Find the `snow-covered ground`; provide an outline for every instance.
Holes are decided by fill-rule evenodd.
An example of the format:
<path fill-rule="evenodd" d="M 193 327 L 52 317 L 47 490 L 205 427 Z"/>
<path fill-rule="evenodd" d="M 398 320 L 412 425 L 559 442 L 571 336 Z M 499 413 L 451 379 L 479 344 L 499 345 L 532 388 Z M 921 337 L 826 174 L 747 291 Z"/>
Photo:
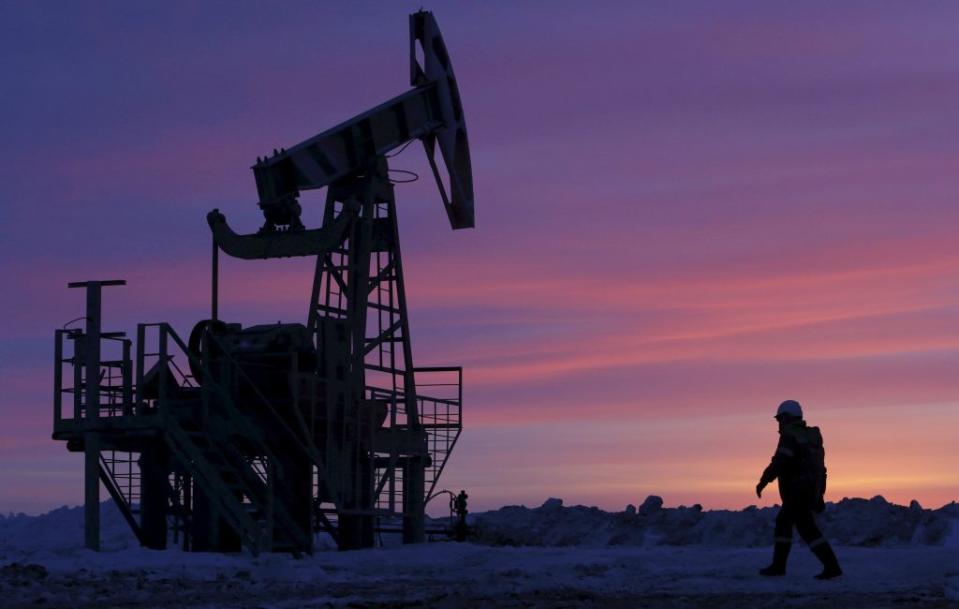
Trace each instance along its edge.
<path fill-rule="evenodd" d="M 582 507 L 564 508 L 555 501 L 537 509 L 509 508 L 474 516 L 478 539 L 471 543 L 442 542 L 350 552 L 321 551 L 300 561 L 285 555 L 222 555 L 139 549 L 111 506 L 104 506 L 103 553 L 82 550 L 82 511 L 64 508 L 39 517 L 19 516 L 0 518 L 0 607 L 435 607 L 785 607 L 959 607 L 959 529 L 953 519 L 954 507 L 934 512 L 913 507 L 912 520 L 896 520 L 904 509 L 875 501 L 832 506 L 822 520 L 824 530 L 835 539 L 844 536 L 835 526 L 854 513 L 863 518 L 886 514 L 886 522 L 873 521 L 869 530 L 882 532 L 836 547 L 846 575 L 826 583 L 810 578 L 820 567 L 803 544 L 796 543 L 786 578 L 765 579 L 755 573 L 770 560 L 768 511 L 702 512 L 694 508 L 613 513 Z M 490 545 L 495 542 L 519 543 L 515 531 L 524 530 L 530 545 Z M 762 548 L 745 530 L 759 525 Z"/>

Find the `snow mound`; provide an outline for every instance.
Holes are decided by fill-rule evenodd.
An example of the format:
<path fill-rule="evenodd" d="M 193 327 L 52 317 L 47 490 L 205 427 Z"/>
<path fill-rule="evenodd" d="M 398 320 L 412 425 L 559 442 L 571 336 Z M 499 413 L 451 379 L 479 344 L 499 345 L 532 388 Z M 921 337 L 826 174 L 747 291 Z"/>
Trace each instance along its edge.
<path fill-rule="evenodd" d="M 565 506 L 560 498 L 551 498 L 539 507 L 509 506 L 493 511 L 471 514 L 469 521 L 476 534 L 475 541 L 482 545 L 559 547 L 564 546 L 606 547 L 611 546 L 701 546 L 717 548 L 739 548 L 764 547 L 770 544 L 777 508 L 748 507 L 741 511 L 705 510 L 699 505 L 666 508 L 660 497 L 651 496 L 638 507 L 628 506 L 624 512 L 607 512 L 595 507 Z M 836 545 L 868 547 L 941 546 L 959 549 L 959 505 L 954 502 L 936 510 L 923 509 L 916 501 L 907 507 L 890 503 L 878 496 L 871 499 L 848 499 L 829 504 L 817 520 L 827 537 Z M 83 550 L 83 508 L 65 506 L 39 516 L 17 515 L 0 516 L 0 562 L 36 558 L 48 555 L 73 555 Z M 111 501 L 101 504 L 101 547 L 108 552 L 138 548 L 137 541 Z"/>
<path fill-rule="evenodd" d="M 663 508 L 661 497 L 651 496 L 637 509 L 628 505 L 625 511 L 612 513 L 593 507 L 578 506 L 564 507 L 561 500 L 551 499 L 541 507 L 508 506 L 498 510 L 474 515 L 471 519 L 479 544 L 525 546 L 603 546 L 696 545 L 714 547 L 757 547 L 769 545 L 778 508 L 750 506 L 741 511 L 718 510 L 706 511 L 698 504 L 691 507 Z M 827 504 L 824 513 L 817 517 L 818 524 L 834 544 L 870 547 L 889 547 L 919 545 L 959 546 L 959 506 L 954 502 L 937 510 L 923 509 L 915 500 L 908 507 L 890 503 L 880 496 L 868 500 L 857 498 Z"/>
<path fill-rule="evenodd" d="M 37 516 L 30 516 L 22 513 L 16 514 L 0 515 L 0 559 L 7 558 L 14 554 L 21 556 L 51 552 L 60 553 L 78 549 L 83 546 L 84 532 L 83 528 L 84 516 L 83 508 L 62 506 L 45 514 Z M 101 548 L 105 550 L 117 550 L 139 546 L 136 538 L 113 503 L 109 501 L 100 504 L 101 538 Z"/>

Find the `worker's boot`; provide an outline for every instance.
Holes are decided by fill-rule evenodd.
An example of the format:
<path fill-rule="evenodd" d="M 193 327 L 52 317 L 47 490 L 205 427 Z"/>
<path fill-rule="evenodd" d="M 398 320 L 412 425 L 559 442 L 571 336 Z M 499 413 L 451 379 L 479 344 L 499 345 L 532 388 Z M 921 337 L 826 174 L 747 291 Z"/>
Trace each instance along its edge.
<path fill-rule="evenodd" d="M 829 543 L 823 540 L 823 542 L 811 548 L 816 556 L 822 563 L 824 568 L 822 572 L 814 577 L 817 579 L 824 580 L 831 579 L 842 575 L 842 571 L 840 567 L 836 556 Z"/>
<path fill-rule="evenodd" d="M 772 564 L 767 567 L 760 570 L 759 574 L 765 576 L 783 576 L 786 572 L 786 564 L 791 547 L 791 543 L 785 542 L 776 542 L 774 546 L 774 554 Z"/>

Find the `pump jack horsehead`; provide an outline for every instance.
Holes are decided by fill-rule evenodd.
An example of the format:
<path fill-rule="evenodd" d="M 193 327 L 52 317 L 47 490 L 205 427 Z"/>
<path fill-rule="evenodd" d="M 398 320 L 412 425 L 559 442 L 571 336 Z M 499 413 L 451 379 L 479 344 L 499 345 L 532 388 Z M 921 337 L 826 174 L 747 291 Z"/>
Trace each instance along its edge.
<path fill-rule="evenodd" d="M 413 367 L 393 184 L 389 178 L 388 155 L 416 139 L 422 142 L 452 229 L 474 226 L 473 188 L 466 127 L 454 73 L 436 21 L 429 11 L 410 14 L 410 90 L 306 141 L 257 160 L 253 168 L 264 224 L 255 234 L 236 234 L 218 209 L 206 216 L 213 235 L 213 318 L 197 323 L 186 344 L 165 324 L 140 324 L 136 360 L 140 367 L 127 414 L 155 432 L 138 461 L 141 473 L 140 522 L 135 517 L 132 500 L 116 489 L 113 462 L 101 459 L 99 474 L 144 546 L 166 547 L 168 519 L 191 549 L 311 552 L 315 530 L 327 531 L 342 549 L 373 546 L 375 530 L 397 530 L 408 544 L 425 540 L 425 504 L 438 489 L 437 481 L 462 428 L 462 369 Z M 316 265 L 306 324 L 294 323 L 243 327 L 217 319 L 218 251 L 245 260 L 314 256 Z M 101 433 L 88 425 L 79 434 L 59 414 L 58 400 L 54 438 L 72 440 L 77 451 L 87 436 L 99 450 L 130 450 L 121 435 Z M 300 192 L 327 188 L 322 226 L 308 229 L 301 221 Z M 144 326 L 160 326 L 161 357 L 151 369 L 144 371 Z M 186 383 L 169 364 L 168 343 L 182 346 L 192 373 Z M 424 377 L 447 382 L 419 382 L 451 395 L 428 397 L 417 392 L 417 382 Z M 57 374 L 57 395 L 65 391 Z M 67 338 L 85 340 L 80 332 Z"/>

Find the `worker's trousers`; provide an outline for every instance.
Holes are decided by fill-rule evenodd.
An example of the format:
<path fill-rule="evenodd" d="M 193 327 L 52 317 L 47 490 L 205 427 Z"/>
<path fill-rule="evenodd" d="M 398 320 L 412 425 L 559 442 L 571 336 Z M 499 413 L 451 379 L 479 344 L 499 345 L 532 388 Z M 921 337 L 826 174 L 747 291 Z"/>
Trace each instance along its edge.
<path fill-rule="evenodd" d="M 792 540 L 792 532 L 794 526 L 801 537 L 812 550 L 826 541 L 815 521 L 811 507 L 804 504 L 784 502 L 776 518 L 775 529 L 775 539 L 776 543 L 790 544 Z"/>

